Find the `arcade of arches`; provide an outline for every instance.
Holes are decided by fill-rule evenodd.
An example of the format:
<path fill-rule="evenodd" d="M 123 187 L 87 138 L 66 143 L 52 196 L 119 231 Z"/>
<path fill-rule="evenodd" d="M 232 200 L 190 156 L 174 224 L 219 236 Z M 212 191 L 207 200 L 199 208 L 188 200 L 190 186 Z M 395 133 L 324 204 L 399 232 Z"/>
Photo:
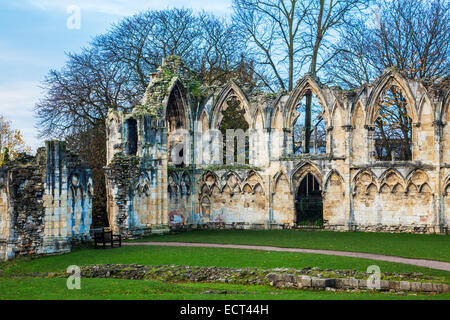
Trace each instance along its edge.
<path fill-rule="evenodd" d="M 171 226 L 188 225 L 207 228 L 291 228 L 303 225 L 310 225 L 331 230 L 350 230 L 429 233 L 447 231 L 450 217 L 450 120 L 448 83 L 434 88 L 406 78 L 394 70 L 388 70 L 375 82 L 350 91 L 327 87 L 316 78 L 307 75 L 300 79 L 292 92 L 276 95 L 268 95 L 232 81 L 221 87 L 208 88 L 201 100 L 189 91 L 189 74 L 177 57 L 169 57 L 153 77 L 141 104 L 146 108 L 136 108 L 130 115 L 111 110 L 108 115 L 108 164 L 106 169 L 109 221 L 112 228 L 125 234 L 134 235 L 167 230 Z M 245 131 L 248 127 L 248 138 L 245 144 L 245 164 L 223 165 L 222 141 L 215 134 L 237 125 Z M 177 128 L 185 131 L 182 150 L 183 162 L 177 166 L 172 163 L 173 133 Z M 309 145 L 306 145 L 304 100 L 309 94 L 313 101 Z M 195 134 L 200 134 L 202 143 L 195 143 Z M 174 74 L 173 79 L 164 79 L 166 74 Z M 235 150 L 230 156 L 239 156 Z"/>

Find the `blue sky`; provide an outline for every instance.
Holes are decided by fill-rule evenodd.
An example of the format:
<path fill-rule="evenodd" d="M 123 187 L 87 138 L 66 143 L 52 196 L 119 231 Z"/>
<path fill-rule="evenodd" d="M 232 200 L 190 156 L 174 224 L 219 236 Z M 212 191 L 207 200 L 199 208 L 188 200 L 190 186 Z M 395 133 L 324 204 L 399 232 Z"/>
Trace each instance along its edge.
<path fill-rule="evenodd" d="M 0 0 L 0 113 L 12 122 L 13 127 L 21 130 L 25 140 L 34 150 L 44 143 L 37 138 L 36 120 L 33 113 L 33 107 L 43 94 L 40 85 L 49 69 L 58 69 L 62 67 L 66 59 L 65 52 L 78 52 L 82 46 L 86 46 L 92 37 L 107 31 L 111 24 L 118 21 L 123 17 L 148 9 L 163 9 L 173 7 L 182 7 L 209 11 L 219 15 L 225 15 L 231 12 L 231 0 L 80 0 Z M 69 29 L 66 24 L 73 12 L 67 9 L 72 6 L 77 6 L 80 11 L 80 29 Z"/>

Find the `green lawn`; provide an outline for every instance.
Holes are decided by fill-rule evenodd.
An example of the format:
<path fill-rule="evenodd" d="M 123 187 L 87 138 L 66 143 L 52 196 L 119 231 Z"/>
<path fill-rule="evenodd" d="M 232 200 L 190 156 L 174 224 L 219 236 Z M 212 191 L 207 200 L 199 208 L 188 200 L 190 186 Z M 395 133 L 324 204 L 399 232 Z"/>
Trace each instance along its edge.
<path fill-rule="evenodd" d="M 432 295 L 417 295 L 399 296 L 394 294 L 376 293 L 344 293 L 320 291 L 309 291 L 290 289 L 277 289 L 267 286 L 198 283 L 171 283 L 155 281 L 139 280 L 95 279 L 81 279 L 81 290 L 67 290 L 65 279 L 32 278 L 0 279 L 0 299 L 31 299 L 35 300 L 64 299 L 148 299 L 156 300 L 161 299 L 236 299 L 240 300 L 261 299 L 267 300 L 271 299 L 284 300 L 292 299 L 301 300 L 342 299 L 450 299 L 450 294 Z M 214 291 L 219 292 L 224 290 L 234 292 L 230 294 L 201 294 L 206 291 Z"/>
<path fill-rule="evenodd" d="M 322 269 L 349 269 L 365 272 L 370 265 L 378 265 L 383 273 L 403 273 L 420 272 L 437 280 L 450 283 L 450 272 L 402 264 L 364 259 L 315 254 L 214 248 L 133 246 L 110 250 L 76 249 L 67 254 L 43 257 L 37 259 L 19 258 L 0 264 L 0 299 L 449 299 L 450 295 L 417 295 L 399 296 L 394 294 L 376 293 L 315 292 L 311 291 L 280 289 L 265 286 L 209 283 L 172 283 L 159 281 L 111 279 L 82 279 L 82 290 L 67 290 L 64 279 L 25 277 L 12 278 L 8 276 L 23 273 L 63 271 L 70 265 L 106 264 L 179 265 L 232 267 L 236 268 L 253 267 L 264 269 L 282 267 L 291 268 L 318 267 Z M 232 230 L 234 231 L 197 231 L 175 235 L 155 236 L 145 240 L 265 245 L 366 252 L 450 261 L 448 236 L 432 235 L 358 233 L 309 232 L 301 232 L 292 230 L 262 231 Z M 201 294 L 207 290 L 243 292 L 243 294 Z"/>
<path fill-rule="evenodd" d="M 135 246 L 107 250 L 97 249 L 79 249 L 67 254 L 43 257 L 36 259 L 17 258 L 11 261 L 0 263 L 0 268 L 4 273 L 15 274 L 22 272 L 26 273 L 37 272 L 51 272 L 64 270 L 70 265 L 105 264 L 109 264 L 176 265 L 207 266 L 232 267 L 238 268 L 243 267 L 254 267 L 265 269 L 280 267 L 296 268 L 300 269 L 306 267 L 318 267 L 322 269 L 353 269 L 365 272 L 370 265 L 378 265 L 382 272 L 404 273 L 409 272 L 421 272 L 426 275 L 444 278 L 446 281 L 450 280 L 450 272 L 402 264 L 356 258 L 313 254 L 252 250 L 212 248 L 136 246 Z"/>
<path fill-rule="evenodd" d="M 287 247 L 349 251 L 372 253 L 406 257 L 445 261 L 450 262 L 450 235 L 428 235 L 399 233 L 395 234 L 385 233 L 339 232 L 316 231 L 311 232 L 292 230 L 219 230 L 215 231 L 201 230 L 170 235 L 156 236 L 138 241 L 170 241 L 233 244 L 264 245 Z"/>

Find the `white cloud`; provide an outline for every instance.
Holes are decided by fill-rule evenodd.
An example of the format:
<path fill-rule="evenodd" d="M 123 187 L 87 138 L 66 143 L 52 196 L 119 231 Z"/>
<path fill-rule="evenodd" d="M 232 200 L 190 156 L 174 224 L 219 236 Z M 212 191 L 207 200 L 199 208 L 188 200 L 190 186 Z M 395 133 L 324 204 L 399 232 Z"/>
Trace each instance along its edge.
<path fill-rule="evenodd" d="M 150 9 L 164 9 L 174 7 L 178 7 L 191 8 L 198 11 L 203 10 L 214 12 L 217 14 L 227 14 L 230 10 L 231 4 L 231 0 L 212 0 L 210 1 L 200 0 L 118 0 L 40 0 L 28 0 L 29 5 L 42 10 L 61 10 L 66 11 L 69 6 L 76 5 L 80 7 L 81 12 L 87 11 L 120 16 L 124 16 L 131 15 L 140 11 Z"/>
<path fill-rule="evenodd" d="M 12 121 L 12 127 L 20 130 L 24 138 L 25 142 L 35 150 L 43 144 L 43 142 L 37 138 L 38 132 L 35 126 L 36 119 L 34 117 L 33 109 L 35 104 L 41 96 L 41 90 L 38 82 L 26 81 L 17 81 L 19 82 L 5 83 L 0 84 L 0 113 L 5 116 L 6 119 Z"/>

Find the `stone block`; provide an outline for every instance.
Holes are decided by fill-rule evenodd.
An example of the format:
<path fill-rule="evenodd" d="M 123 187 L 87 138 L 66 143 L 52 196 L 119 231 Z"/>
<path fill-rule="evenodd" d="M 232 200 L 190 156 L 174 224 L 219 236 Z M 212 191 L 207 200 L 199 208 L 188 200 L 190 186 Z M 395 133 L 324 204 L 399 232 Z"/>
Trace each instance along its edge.
<path fill-rule="evenodd" d="M 334 288 L 335 286 L 335 279 L 331 279 L 327 278 L 323 279 L 319 278 L 313 278 L 312 281 L 312 287 L 320 289 L 323 289 L 327 287 Z"/>
<path fill-rule="evenodd" d="M 388 280 L 380 280 L 380 290 L 386 291 L 384 290 L 389 290 L 390 286 L 390 284 Z"/>
<path fill-rule="evenodd" d="M 390 281 L 389 285 L 389 289 L 396 290 L 394 291 L 399 291 L 400 289 L 400 282 L 398 281 Z"/>
<path fill-rule="evenodd" d="M 411 289 L 411 283 L 407 281 L 400 281 L 400 285 L 399 286 L 401 291 L 410 291 Z"/>
<path fill-rule="evenodd" d="M 424 292 L 431 292 L 433 291 L 433 287 L 432 283 L 421 283 L 421 291 Z"/>
<path fill-rule="evenodd" d="M 434 283 L 432 285 L 433 289 L 433 292 L 439 292 L 439 293 L 443 292 L 443 286 L 442 284 Z"/>
<path fill-rule="evenodd" d="M 358 282 L 358 288 L 361 289 L 367 289 L 367 279 L 359 279 Z"/>
<path fill-rule="evenodd" d="M 303 288 L 313 287 L 312 286 L 312 281 L 311 277 L 306 276 L 302 276 L 301 279 L 301 284 Z"/>
<path fill-rule="evenodd" d="M 336 288 L 341 289 L 348 289 L 350 286 L 350 279 L 346 278 L 338 278 L 335 280 Z"/>
<path fill-rule="evenodd" d="M 410 284 L 411 288 L 410 290 L 414 292 L 420 292 L 422 290 L 422 286 L 420 282 L 411 282 Z"/>
<path fill-rule="evenodd" d="M 350 278 L 348 279 L 349 281 L 349 287 L 352 288 L 359 288 L 359 280 L 354 278 Z"/>

